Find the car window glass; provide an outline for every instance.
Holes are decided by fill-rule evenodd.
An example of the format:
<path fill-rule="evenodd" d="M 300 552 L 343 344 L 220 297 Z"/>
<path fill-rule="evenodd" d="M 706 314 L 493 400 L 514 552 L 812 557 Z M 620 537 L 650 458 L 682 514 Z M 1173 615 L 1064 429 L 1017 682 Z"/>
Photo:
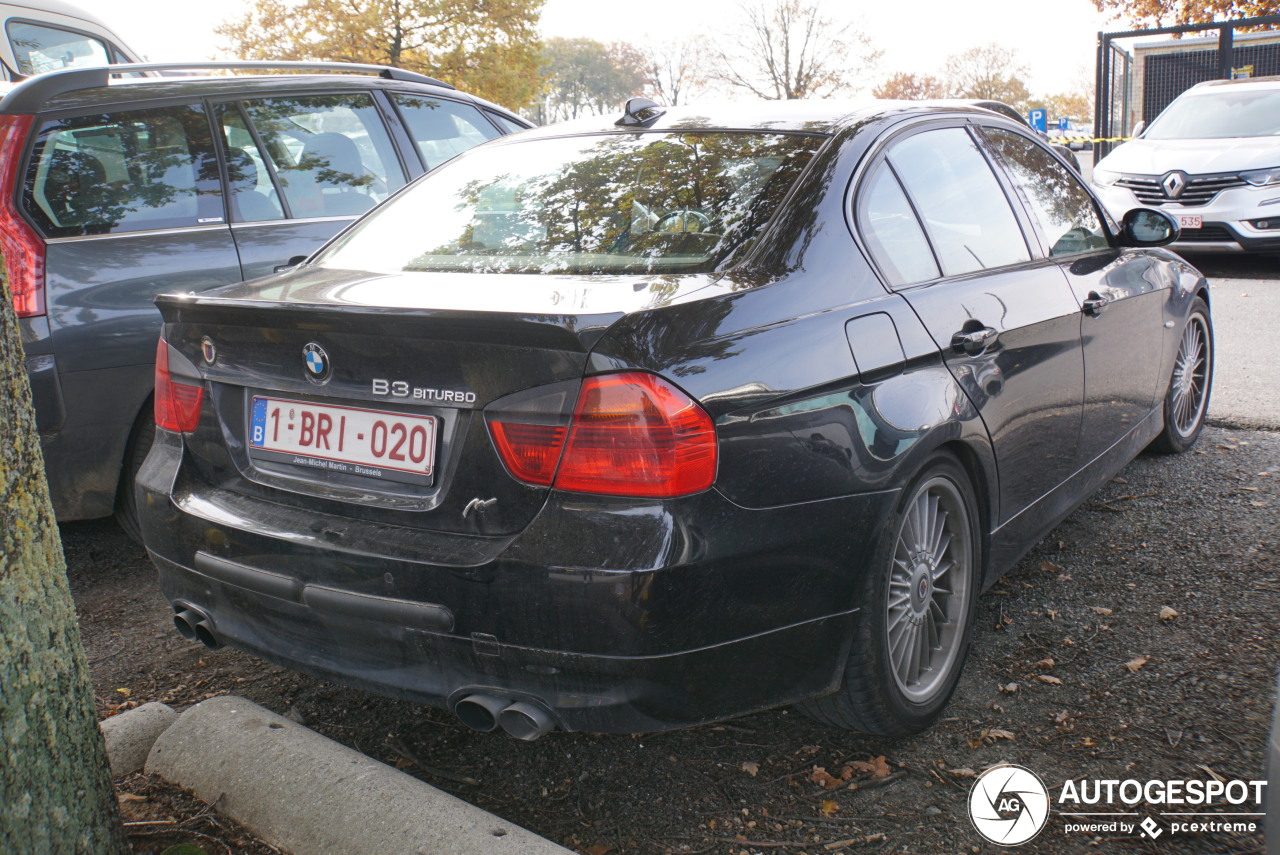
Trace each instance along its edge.
<path fill-rule="evenodd" d="M 422 156 L 426 168 L 430 169 L 472 147 L 502 134 L 476 108 L 455 102 L 402 93 L 392 93 L 392 98 L 399 107 L 408 128 Z"/>
<path fill-rule="evenodd" d="M 1024 237 L 1012 209 L 987 161 L 966 131 L 960 128 L 948 128 L 915 134 L 894 145 L 888 156 L 922 220 L 945 274 L 949 276 L 1029 260 L 1030 256 Z"/>
<path fill-rule="evenodd" d="M 297 96 L 245 101 L 243 106 L 264 145 L 285 196 L 290 215 L 295 218 L 354 216 L 363 214 L 405 183 L 404 175 L 372 97 L 367 93 Z"/>
<path fill-rule="evenodd" d="M 204 114 L 190 105 L 73 117 L 45 122 L 38 133 L 24 188 L 24 208 L 48 236 L 70 236 L 123 232 L 223 222 L 218 177 Z"/>
<path fill-rule="evenodd" d="M 100 40 L 84 34 L 37 24 L 11 20 L 7 25 L 7 35 L 17 63 L 19 74 L 28 75 L 68 68 L 106 65 L 110 62 L 108 47 Z"/>
<path fill-rule="evenodd" d="M 898 182 L 887 164 L 882 163 L 862 185 L 857 208 L 857 224 L 883 274 L 891 285 L 902 285 L 936 279 L 940 274 L 932 253 L 921 227 Z"/>
<path fill-rule="evenodd" d="M 285 213 L 265 160 L 250 132 L 242 115 L 235 105 L 222 105 L 217 112 L 225 149 L 230 213 L 233 222 L 260 222 L 285 218 Z"/>
<path fill-rule="evenodd" d="M 993 147 L 1012 175 L 1024 199 L 1040 223 L 1053 257 L 1110 248 L 1109 242 L 1091 196 L 1071 171 L 1060 163 L 1051 153 L 1021 135 L 1004 129 L 988 128 L 985 132 Z"/>
<path fill-rule="evenodd" d="M 504 133 L 514 133 L 528 129 L 525 125 L 517 123 L 502 115 L 491 111 L 486 110 L 485 114 L 496 123 L 502 129 Z"/>

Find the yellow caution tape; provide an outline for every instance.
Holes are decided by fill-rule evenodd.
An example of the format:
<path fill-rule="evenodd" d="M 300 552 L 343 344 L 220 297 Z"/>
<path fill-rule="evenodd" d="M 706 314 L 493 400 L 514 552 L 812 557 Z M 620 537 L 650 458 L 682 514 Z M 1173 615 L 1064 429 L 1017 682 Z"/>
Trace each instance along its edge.
<path fill-rule="evenodd" d="M 1051 144 L 1068 145 L 1075 143 L 1123 142 L 1131 140 L 1134 138 L 1128 137 L 1097 138 L 1069 137 L 1071 138 L 1055 137 L 1050 137 L 1048 140 Z"/>

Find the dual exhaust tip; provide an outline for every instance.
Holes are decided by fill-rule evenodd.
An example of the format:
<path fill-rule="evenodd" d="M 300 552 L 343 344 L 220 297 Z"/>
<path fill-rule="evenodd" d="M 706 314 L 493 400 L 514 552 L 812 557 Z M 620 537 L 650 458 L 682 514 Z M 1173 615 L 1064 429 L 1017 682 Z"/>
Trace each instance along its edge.
<path fill-rule="evenodd" d="M 183 638 L 189 641 L 198 641 L 209 649 L 216 650 L 223 646 L 213 631 L 211 622 L 207 615 L 195 608 L 184 604 L 176 604 L 173 620 L 176 629 Z"/>
<path fill-rule="evenodd" d="M 548 712 L 540 706 L 526 701 L 513 702 L 509 699 L 483 694 L 472 694 L 458 701 L 454 706 L 454 712 L 462 723 L 475 731 L 490 732 L 500 727 L 512 737 L 525 741 L 534 741 L 555 728 L 555 724 Z"/>
<path fill-rule="evenodd" d="M 465 726 L 480 732 L 491 732 L 500 727 L 512 737 L 525 741 L 534 741 L 555 728 L 555 724 L 549 713 L 539 705 L 526 701 L 516 701 L 486 694 L 471 694 L 454 704 L 454 712 Z M 197 641 L 210 649 L 218 649 L 223 646 L 213 630 L 211 621 L 206 613 L 186 604 L 175 604 L 174 625 L 181 636 L 189 641 Z"/>

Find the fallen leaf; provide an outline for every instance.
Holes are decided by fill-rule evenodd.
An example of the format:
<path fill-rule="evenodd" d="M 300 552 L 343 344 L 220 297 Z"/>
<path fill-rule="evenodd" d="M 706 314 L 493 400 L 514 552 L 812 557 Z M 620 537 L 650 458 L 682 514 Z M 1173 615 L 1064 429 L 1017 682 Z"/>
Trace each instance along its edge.
<path fill-rule="evenodd" d="M 117 688 L 115 691 L 119 693 L 125 697 L 129 697 L 131 694 L 131 689 L 127 688 Z"/>
<path fill-rule="evenodd" d="M 840 810 L 838 803 L 832 800 L 823 800 L 820 810 L 823 816 L 831 816 Z"/>
<path fill-rule="evenodd" d="M 1092 610 L 1097 614 L 1101 616 L 1108 616 L 1113 614 L 1113 609 L 1104 607 L 1096 606 L 1091 606 Z"/>
<path fill-rule="evenodd" d="M 985 739 L 993 742 L 998 739 L 1016 740 L 1016 735 L 1010 731 L 998 728 L 988 728 L 983 730 L 981 735 Z"/>
<path fill-rule="evenodd" d="M 1150 659 L 1150 657 L 1146 655 L 1140 655 L 1125 663 L 1125 668 L 1131 672 L 1136 672 L 1142 668 Z"/>
<path fill-rule="evenodd" d="M 1035 679 L 1042 683 L 1053 685 L 1062 685 L 1062 679 L 1049 675 L 1037 675 Z"/>
<path fill-rule="evenodd" d="M 754 762 L 744 762 L 741 767 L 741 770 L 753 777 L 757 776 L 759 772 L 759 764 Z"/>
<path fill-rule="evenodd" d="M 1263 501 L 1259 501 L 1255 500 L 1250 502 L 1251 506 L 1262 508 L 1267 507 L 1267 503 Z"/>
<path fill-rule="evenodd" d="M 1055 620 L 1059 613 L 1059 610 L 1046 609 L 1045 613 L 1051 620 Z"/>
<path fill-rule="evenodd" d="M 1040 565 L 1040 569 L 1045 572 L 1061 572 L 1063 568 L 1049 561 L 1042 561 Z"/>
<path fill-rule="evenodd" d="M 1053 719 L 1056 724 L 1063 724 L 1070 718 L 1070 714 L 1065 709 L 1056 714 Z"/>
<path fill-rule="evenodd" d="M 946 771 L 950 774 L 958 777 L 975 778 L 977 774 L 972 768 L 966 767 L 955 769 L 950 769 Z"/>
<path fill-rule="evenodd" d="M 1117 476 L 1112 479 L 1113 483 L 1126 484 L 1129 482 L 1127 480 L 1121 477 Z"/>
<path fill-rule="evenodd" d="M 1052 669 L 1056 663 L 1051 657 L 1045 657 L 1045 658 L 1036 663 L 1033 667 L 1044 669 Z"/>
<path fill-rule="evenodd" d="M 1020 687 L 1017 682 L 1011 682 L 1000 687 L 1000 692 L 1009 694 L 1016 693 Z"/>
<path fill-rule="evenodd" d="M 616 847 L 611 845 L 595 845 L 587 847 L 586 851 L 587 855 L 607 855 L 607 853 L 614 851 Z"/>
<path fill-rule="evenodd" d="M 1180 615 L 1178 611 L 1168 606 L 1163 606 L 1160 610 L 1159 616 L 1161 620 L 1169 620 Z"/>
<path fill-rule="evenodd" d="M 819 785 L 826 789 L 833 789 L 839 786 L 843 783 L 841 779 L 830 775 L 824 767 L 815 766 L 810 777 L 811 782 Z"/>
<path fill-rule="evenodd" d="M 890 769 L 887 763 L 885 756 L 880 756 L 869 759 L 869 761 L 853 761 L 850 765 L 857 771 L 869 773 L 876 779 L 887 777 L 890 773 Z"/>

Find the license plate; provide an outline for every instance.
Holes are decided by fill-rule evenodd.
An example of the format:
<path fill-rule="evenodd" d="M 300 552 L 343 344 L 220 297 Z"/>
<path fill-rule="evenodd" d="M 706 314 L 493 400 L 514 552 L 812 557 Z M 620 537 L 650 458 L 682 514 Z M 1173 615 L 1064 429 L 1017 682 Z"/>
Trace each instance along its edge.
<path fill-rule="evenodd" d="M 1180 225 L 1182 229 L 1198 229 L 1202 228 L 1202 216 L 1180 216 Z"/>
<path fill-rule="evenodd" d="M 255 458 L 298 465 L 340 474 L 356 475 L 406 483 L 432 483 L 438 421 L 435 417 L 351 407 L 317 404 L 254 395 L 250 409 L 249 452 Z"/>

